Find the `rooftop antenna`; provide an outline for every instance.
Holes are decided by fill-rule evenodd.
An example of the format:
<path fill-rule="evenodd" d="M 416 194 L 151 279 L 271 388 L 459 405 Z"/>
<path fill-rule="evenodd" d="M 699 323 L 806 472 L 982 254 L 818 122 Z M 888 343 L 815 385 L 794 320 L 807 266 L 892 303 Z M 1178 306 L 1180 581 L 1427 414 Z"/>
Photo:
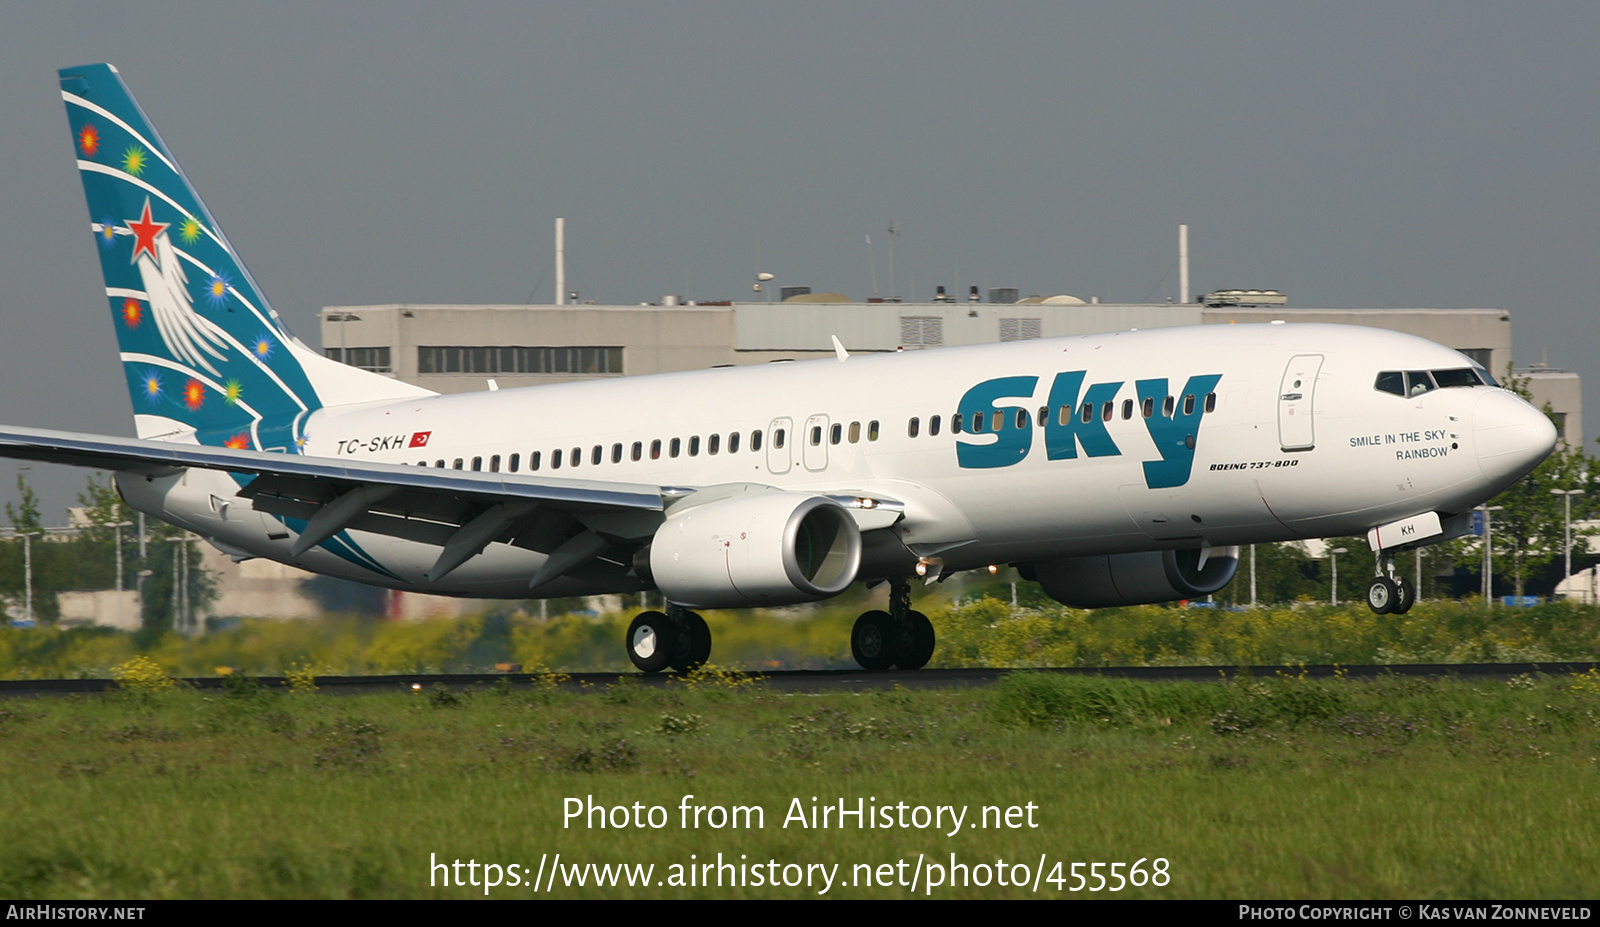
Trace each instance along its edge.
<path fill-rule="evenodd" d="M 554 304 L 563 306 L 566 302 L 566 291 L 564 227 L 564 217 L 558 217 L 555 221 L 555 242 L 556 246 L 555 263 L 555 295 Z"/>
<path fill-rule="evenodd" d="M 1190 301 L 1189 288 L 1190 282 L 1189 270 L 1188 224 L 1180 224 L 1179 237 L 1180 265 L 1179 298 L 1178 302 L 1182 303 Z"/>
<path fill-rule="evenodd" d="M 872 290 L 872 297 L 877 298 L 879 294 L 875 270 L 875 265 L 870 234 L 865 236 L 869 260 L 869 269 L 871 274 Z"/>
<path fill-rule="evenodd" d="M 900 302 L 896 296 L 894 270 L 895 241 L 900 232 L 892 220 L 887 230 L 889 237 L 888 279 L 889 289 L 888 302 Z"/>

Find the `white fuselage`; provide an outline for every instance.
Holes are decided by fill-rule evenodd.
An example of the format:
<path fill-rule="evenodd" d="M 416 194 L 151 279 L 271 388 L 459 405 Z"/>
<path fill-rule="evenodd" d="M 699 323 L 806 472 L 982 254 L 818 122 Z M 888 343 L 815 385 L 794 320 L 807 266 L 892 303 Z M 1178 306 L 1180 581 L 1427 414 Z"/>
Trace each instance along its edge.
<path fill-rule="evenodd" d="M 1378 372 L 1467 368 L 1471 362 L 1453 350 L 1410 336 L 1349 326 L 1272 324 L 1170 329 L 751 366 L 319 409 L 306 422 L 303 455 L 371 462 L 500 471 L 508 480 L 527 477 L 694 487 L 748 482 L 790 491 L 893 499 L 904 504 L 904 517 L 891 530 L 901 547 L 866 558 L 861 578 L 899 571 L 919 557 L 951 569 L 1070 556 L 1273 541 L 1356 533 L 1422 512 L 1459 513 L 1491 497 L 1542 459 L 1554 435 L 1543 416 L 1509 391 L 1489 386 L 1442 388 L 1408 397 L 1375 389 Z M 423 578 L 439 547 L 351 531 L 351 540 L 389 575 L 319 548 L 291 558 L 292 533 L 236 495 L 239 483 L 223 473 L 192 470 L 179 477 L 122 482 L 129 502 L 237 550 L 379 585 L 451 594 L 522 597 L 544 554 L 497 542 L 435 584 Z M 1062 375 L 1082 371 L 1081 387 L 1052 397 Z M 598 591 L 564 580 L 541 595 Z M 984 433 L 972 435 L 974 410 L 984 412 Z"/>

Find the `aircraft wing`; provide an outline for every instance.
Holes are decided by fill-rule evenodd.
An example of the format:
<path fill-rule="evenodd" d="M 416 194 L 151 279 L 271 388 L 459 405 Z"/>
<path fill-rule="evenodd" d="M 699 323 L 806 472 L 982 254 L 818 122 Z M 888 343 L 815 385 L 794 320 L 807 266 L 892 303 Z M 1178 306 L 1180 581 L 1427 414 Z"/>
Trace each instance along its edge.
<path fill-rule="evenodd" d="M 263 494 L 268 489 L 318 483 L 337 490 L 377 484 L 405 492 L 475 497 L 498 501 L 527 500 L 569 510 L 587 508 L 662 512 L 664 496 L 683 492 L 649 484 L 539 478 L 515 474 L 429 468 L 161 442 L 129 438 L 0 426 L 0 457 L 42 461 L 113 471 L 131 471 L 156 475 L 190 466 L 257 477 L 247 488 Z"/>
<path fill-rule="evenodd" d="M 238 495 L 249 498 L 255 511 L 305 522 L 288 553 L 295 557 L 349 528 L 441 546 L 442 551 L 428 578 L 438 580 L 498 539 L 549 553 L 548 565 L 535 576 L 535 587 L 595 559 L 615 543 L 646 538 L 659 524 L 666 499 L 692 491 L 646 484 L 593 481 L 374 463 L 14 427 L 0 427 L 0 456 L 161 477 L 190 467 L 222 471 L 247 479 Z"/>
<path fill-rule="evenodd" d="M 190 468 L 223 471 L 244 479 L 237 495 L 250 499 L 254 511 L 304 522 L 288 553 L 296 557 L 349 528 L 439 546 L 442 552 L 427 578 L 438 580 L 497 540 L 548 553 L 548 560 L 530 581 L 533 589 L 592 561 L 619 545 L 625 552 L 652 536 L 671 501 L 694 493 L 697 488 L 433 468 L 150 441 L 131 438 L 0 426 L 0 457 L 71 465 L 159 478 Z M 832 496 L 849 510 L 863 530 L 889 526 L 900 517 L 904 505 L 893 499 Z M 214 507 L 229 501 L 215 498 Z"/>

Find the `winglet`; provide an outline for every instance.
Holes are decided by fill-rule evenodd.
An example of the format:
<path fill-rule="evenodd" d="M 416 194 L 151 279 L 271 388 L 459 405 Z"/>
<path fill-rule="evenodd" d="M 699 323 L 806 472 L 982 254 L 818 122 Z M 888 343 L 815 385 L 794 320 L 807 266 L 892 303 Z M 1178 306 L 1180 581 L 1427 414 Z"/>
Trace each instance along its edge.
<path fill-rule="evenodd" d="M 849 355 L 844 347 L 836 335 L 830 335 L 835 350 L 838 361 L 842 363 L 848 359 Z"/>

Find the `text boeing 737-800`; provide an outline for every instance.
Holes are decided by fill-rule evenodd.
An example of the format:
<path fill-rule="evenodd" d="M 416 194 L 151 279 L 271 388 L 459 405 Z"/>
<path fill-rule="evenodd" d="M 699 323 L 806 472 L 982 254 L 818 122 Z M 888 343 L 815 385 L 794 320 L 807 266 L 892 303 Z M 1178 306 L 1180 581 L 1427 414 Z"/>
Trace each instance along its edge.
<path fill-rule="evenodd" d="M 857 581 L 888 582 L 890 610 L 862 614 L 851 637 L 856 660 L 869 669 L 922 667 L 935 651 L 932 624 L 909 606 L 911 580 L 1010 562 L 1061 602 L 1084 607 L 1165 601 L 1215 592 L 1234 577 L 1240 544 L 1367 532 L 1379 556 L 1368 602 L 1379 612 L 1407 610 L 1414 593 L 1393 570 L 1395 551 L 1463 534 L 1470 510 L 1526 474 L 1554 448 L 1554 426 L 1462 354 L 1416 337 L 1350 326 L 1268 324 L 1157 330 L 890 354 L 703 371 L 444 396 L 323 358 L 288 333 L 112 66 L 65 68 L 60 78 L 139 437 L 132 439 L 9 428 L 0 433 L 0 455 L 108 469 L 130 506 L 197 533 L 236 558 L 260 557 L 393 589 L 467 596 L 528 598 L 658 590 L 669 605 L 634 620 L 625 647 L 640 670 L 688 669 L 709 658 L 711 635 L 693 608 L 779 606 L 830 598 Z"/>

